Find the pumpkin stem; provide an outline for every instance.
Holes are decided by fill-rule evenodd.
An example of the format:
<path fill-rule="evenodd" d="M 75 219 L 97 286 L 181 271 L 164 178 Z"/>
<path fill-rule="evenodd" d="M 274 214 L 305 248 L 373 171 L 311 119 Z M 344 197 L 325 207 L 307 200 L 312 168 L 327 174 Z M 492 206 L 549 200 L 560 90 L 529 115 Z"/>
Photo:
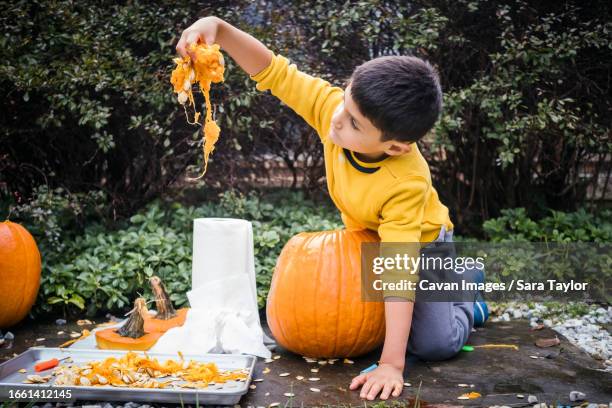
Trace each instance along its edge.
<path fill-rule="evenodd" d="M 134 308 L 129 313 L 130 316 L 124 325 L 119 328 L 116 332 L 122 337 L 139 338 L 145 335 L 144 326 L 144 318 L 147 312 L 146 304 L 144 298 L 137 298 L 134 303 Z"/>
<path fill-rule="evenodd" d="M 149 279 L 155 299 L 156 304 L 157 314 L 156 318 L 163 320 L 169 320 L 177 315 L 176 311 L 172 304 L 164 285 L 159 277 L 154 276 Z"/>
<path fill-rule="evenodd" d="M 5 222 L 8 222 L 10 218 L 11 214 L 13 210 L 13 206 L 9 206 L 7 217 L 6 216 Z"/>

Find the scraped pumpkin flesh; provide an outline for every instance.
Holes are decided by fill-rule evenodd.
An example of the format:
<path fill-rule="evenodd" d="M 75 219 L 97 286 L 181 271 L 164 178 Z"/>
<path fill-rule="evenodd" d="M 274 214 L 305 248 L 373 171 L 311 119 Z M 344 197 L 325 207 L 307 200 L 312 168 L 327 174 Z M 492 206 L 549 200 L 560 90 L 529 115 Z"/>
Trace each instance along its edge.
<path fill-rule="evenodd" d="M 211 83 L 224 82 L 224 67 L 223 58 L 218 44 L 208 45 L 204 43 L 198 44 L 193 43 L 189 47 L 190 51 L 196 56 L 193 62 L 189 56 L 182 58 L 173 58 L 176 66 L 171 75 L 171 82 L 177 95 L 178 101 L 184 106 L 189 100 L 189 104 L 194 110 L 194 122 L 190 121 L 185 107 L 188 123 L 203 126 L 199 122 L 200 114 L 196 109 L 192 87 L 197 82 L 201 91 L 204 95 L 206 112 L 203 127 L 204 139 L 203 147 L 204 165 L 203 172 L 196 179 L 203 177 L 206 173 L 209 157 L 213 151 L 220 135 L 220 128 L 215 121 L 212 114 L 212 105 L 210 99 L 210 91 Z"/>

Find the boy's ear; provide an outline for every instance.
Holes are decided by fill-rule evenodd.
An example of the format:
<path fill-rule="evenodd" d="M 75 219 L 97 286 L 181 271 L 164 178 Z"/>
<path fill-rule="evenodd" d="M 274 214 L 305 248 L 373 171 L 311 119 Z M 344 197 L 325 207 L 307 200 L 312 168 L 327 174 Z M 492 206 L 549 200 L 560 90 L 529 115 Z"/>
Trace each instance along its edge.
<path fill-rule="evenodd" d="M 386 150 L 385 148 L 385 153 L 391 156 L 397 156 L 405 154 L 410 152 L 412 148 L 412 143 L 407 143 L 393 140 L 392 142 L 391 140 L 388 146 Z"/>

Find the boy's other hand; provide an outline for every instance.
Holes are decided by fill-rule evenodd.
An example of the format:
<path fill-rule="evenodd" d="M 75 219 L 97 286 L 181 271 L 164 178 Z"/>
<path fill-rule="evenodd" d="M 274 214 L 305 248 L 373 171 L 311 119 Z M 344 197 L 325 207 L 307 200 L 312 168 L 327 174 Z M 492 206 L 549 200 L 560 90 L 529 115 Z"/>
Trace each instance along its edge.
<path fill-rule="evenodd" d="M 360 398 L 366 398 L 373 401 L 380 392 L 380 399 L 385 400 L 390 396 L 399 397 L 403 389 L 403 371 L 392 365 L 381 363 L 377 368 L 372 371 L 359 375 L 352 380 L 349 388 L 353 390 L 357 389 L 361 386 Z"/>
<path fill-rule="evenodd" d="M 217 34 L 219 23 L 221 20 L 213 16 L 205 17 L 198 20 L 188 28 L 184 30 L 176 47 L 176 51 L 183 57 L 189 56 L 193 60 L 195 61 L 195 57 L 189 49 L 189 45 L 204 42 L 208 45 L 211 45 L 215 43 L 217 39 Z"/>

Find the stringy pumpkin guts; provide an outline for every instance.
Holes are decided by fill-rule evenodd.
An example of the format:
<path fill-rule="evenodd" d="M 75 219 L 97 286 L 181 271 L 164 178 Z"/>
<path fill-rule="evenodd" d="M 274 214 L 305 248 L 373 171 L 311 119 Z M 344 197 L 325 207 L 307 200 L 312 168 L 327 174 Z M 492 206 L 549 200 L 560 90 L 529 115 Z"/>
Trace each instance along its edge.
<path fill-rule="evenodd" d="M 213 384 L 221 384 L 231 381 L 245 381 L 248 376 L 248 369 L 228 370 L 222 370 L 214 362 L 207 363 L 190 360 L 186 361 L 179 351 L 179 361 L 169 359 L 162 363 L 156 358 L 152 358 L 146 355 L 140 355 L 130 351 L 121 358 L 110 357 L 100 361 L 91 361 L 84 365 L 71 364 L 58 366 L 52 374 L 56 377 L 54 385 L 59 386 L 103 386 L 149 388 L 205 388 Z"/>
<path fill-rule="evenodd" d="M 171 75 L 171 82 L 177 95 L 178 102 L 184 106 L 189 100 L 189 104 L 194 110 L 194 122 L 189 121 L 189 117 L 185 108 L 188 123 L 203 126 L 199 123 L 200 113 L 196 109 L 192 89 L 192 85 L 197 82 L 205 99 L 205 107 L 206 111 L 203 128 L 204 138 L 203 148 L 204 162 L 203 172 L 193 180 L 201 179 L 206 173 L 209 156 L 213 151 L 220 134 L 220 129 L 213 118 L 210 97 L 210 89 L 211 83 L 224 82 L 224 64 L 219 45 L 215 44 L 210 46 L 203 44 L 190 44 L 189 49 L 195 56 L 195 62 L 189 56 L 182 58 L 174 58 L 173 61 L 177 64 Z"/>

